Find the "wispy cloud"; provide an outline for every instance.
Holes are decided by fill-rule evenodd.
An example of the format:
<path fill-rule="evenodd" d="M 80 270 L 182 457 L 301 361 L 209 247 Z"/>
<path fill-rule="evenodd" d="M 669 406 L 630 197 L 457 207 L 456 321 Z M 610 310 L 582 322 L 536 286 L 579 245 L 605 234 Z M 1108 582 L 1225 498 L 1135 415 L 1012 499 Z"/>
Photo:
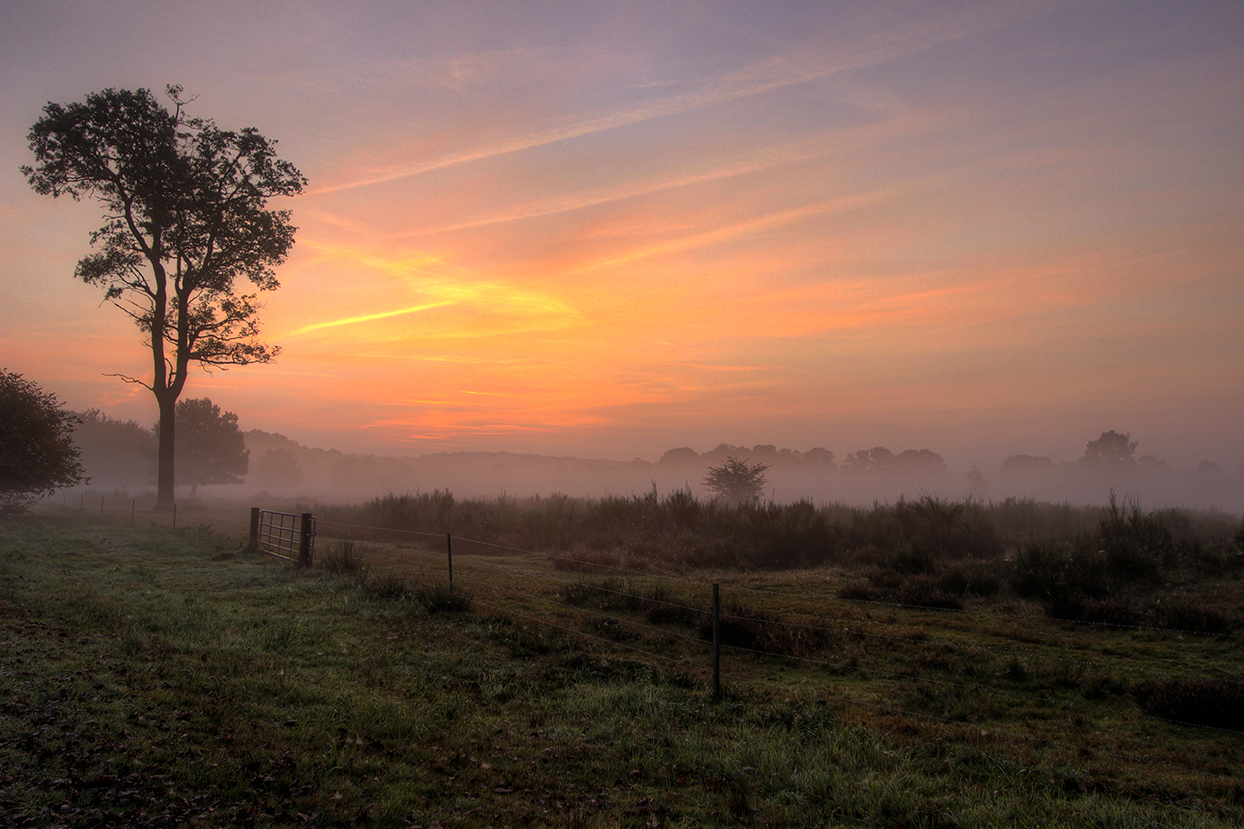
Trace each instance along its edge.
<path fill-rule="evenodd" d="M 848 210 L 883 201 L 917 188 L 919 184 L 910 183 L 897 187 L 885 188 L 867 193 L 823 200 L 810 204 L 770 213 L 739 222 L 633 249 L 623 254 L 596 261 L 573 270 L 572 273 L 584 273 L 616 267 L 641 259 L 681 252 L 711 245 L 727 243 L 735 239 L 830 213 Z"/>
<path fill-rule="evenodd" d="M 442 301 L 404 308 L 373 313 L 340 319 L 321 322 L 306 326 L 291 332 L 296 335 L 327 328 L 356 324 L 418 313 L 429 310 L 448 306 L 454 303 Z"/>
<path fill-rule="evenodd" d="M 696 90 L 659 99 L 621 110 L 595 112 L 545 129 L 515 136 L 501 141 L 428 160 L 394 165 L 367 177 L 314 189 L 307 195 L 317 195 L 389 182 L 436 170 L 534 148 L 767 93 L 918 53 L 1009 22 L 1015 14 L 1004 6 L 973 9 L 915 23 L 896 23 L 892 31 L 845 44 L 819 44 L 750 65 L 740 70 L 702 82 Z"/>

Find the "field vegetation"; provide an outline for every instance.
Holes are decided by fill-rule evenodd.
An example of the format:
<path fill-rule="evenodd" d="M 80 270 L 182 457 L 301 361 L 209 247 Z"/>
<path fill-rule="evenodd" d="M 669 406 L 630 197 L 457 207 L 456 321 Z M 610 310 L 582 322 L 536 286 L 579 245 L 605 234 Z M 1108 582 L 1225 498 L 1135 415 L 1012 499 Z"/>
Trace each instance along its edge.
<path fill-rule="evenodd" d="M 1146 511 L 1127 503 L 1096 509 L 1018 501 L 950 503 L 933 498 L 863 509 L 796 504 L 729 507 L 677 493 L 626 498 L 463 501 L 436 491 L 338 507 L 289 505 L 318 515 L 317 557 L 312 569 L 244 551 L 245 511 L 201 512 L 180 528 L 63 509 L 0 524 L 0 822 L 13 825 L 616 826 L 1137 826 L 1222 827 L 1244 825 L 1240 635 L 1244 538 L 1238 518 L 1217 513 Z M 712 681 L 712 585 L 720 587 L 721 693 Z"/>

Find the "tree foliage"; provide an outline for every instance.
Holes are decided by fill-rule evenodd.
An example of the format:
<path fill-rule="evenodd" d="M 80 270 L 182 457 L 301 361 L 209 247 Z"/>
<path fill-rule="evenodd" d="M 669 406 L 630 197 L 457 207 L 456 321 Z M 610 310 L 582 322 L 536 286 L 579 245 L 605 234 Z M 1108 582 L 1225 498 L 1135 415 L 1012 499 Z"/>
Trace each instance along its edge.
<path fill-rule="evenodd" d="M 842 469 L 847 472 L 874 473 L 887 471 L 892 463 L 894 458 L 893 452 L 881 446 L 862 450 L 847 455 L 843 460 Z"/>
<path fill-rule="evenodd" d="M 758 500 L 766 484 L 765 471 L 770 468 L 768 464 L 750 463 L 748 458 L 743 460 L 730 456 L 720 465 L 711 467 L 701 483 L 717 497 L 733 505 L 752 503 Z"/>
<path fill-rule="evenodd" d="M 87 480 L 72 436 L 77 417 L 62 409 L 54 394 L 44 391 L 35 383 L 7 370 L 0 370 L 0 515 L 23 511 L 32 503 L 62 487 L 72 486 Z"/>
<path fill-rule="evenodd" d="M 239 427 L 237 414 L 223 410 L 208 398 L 179 400 L 176 409 L 176 449 L 179 460 L 179 478 L 181 483 L 192 485 L 194 495 L 199 485 L 228 484 L 242 483 L 248 471 L 249 455 L 244 436 Z"/>
<path fill-rule="evenodd" d="M 1112 430 L 1102 433 L 1099 439 L 1088 442 L 1085 453 L 1081 460 L 1082 464 L 1093 466 L 1105 466 L 1109 467 L 1130 466 L 1135 464 L 1134 457 L 1138 442 L 1130 440 L 1130 434 L 1122 434 Z"/>
<path fill-rule="evenodd" d="M 250 478 L 256 484 L 270 488 L 275 488 L 297 486 L 303 482 L 303 473 L 297 454 L 291 448 L 271 448 L 260 455 Z"/>
<path fill-rule="evenodd" d="M 941 455 L 928 449 L 916 450 L 912 449 L 904 450 L 896 455 L 886 448 L 881 446 L 870 449 L 860 450 L 845 456 L 842 466 L 843 471 L 859 473 L 888 473 L 918 475 L 938 475 L 946 473 L 946 464 Z"/>
<path fill-rule="evenodd" d="M 103 289 L 105 298 L 135 320 L 152 355 L 152 382 L 121 376 L 150 389 L 158 401 L 161 425 L 158 472 L 158 507 L 172 507 L 174 477 L 175 409 L 192 365 L 223 367 L 268 362 L 278 351 L 259 342 L 257 294 L 240 292 L 237 282 L 244 277 L 258 292 L 278 288 L 274 269 L 285 260 L 295 238 L 289 212 L 266 210 L 268 198 L 299 194 L 306 181 L 293 165 L 276 157 L 273 143 L 251 127 L 237 131 L 220 130 L 212 121 L 186 116 L 180 87 L 169 86 L 172 110 L 160 104 L 149 90 L 106 90 L 88 95 L 84 103 L 48 104 L 27 138 L 37 164 L 21 168 L 33 188 L 42 195 L 95 198 L 104 208 L 104 224 L 89 237 L 94 251 L 79 262 L 75 276 Z"/>
<path fill-rule="evenodd" d="M 73 439 L 80 452 L 83 465 L 95 484 L 109 486 L 150 486 L 155 477 L 156 461 L 156 438 L 153 431 L 132 420 L 123 421 L 110 417 L 95 407 L 77 414 L 78 423 L 74 426 Z"/>

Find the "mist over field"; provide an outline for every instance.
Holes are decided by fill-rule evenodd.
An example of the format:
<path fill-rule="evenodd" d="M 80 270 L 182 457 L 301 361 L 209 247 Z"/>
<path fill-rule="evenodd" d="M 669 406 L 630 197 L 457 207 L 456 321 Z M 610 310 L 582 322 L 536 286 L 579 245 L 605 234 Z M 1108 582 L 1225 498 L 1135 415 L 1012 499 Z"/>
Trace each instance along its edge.
<path fill-rule="evenodd" d="M 626 461 L 510 452 L 462 452 L 388 456 L 310 447 L 281 434 L 252 429 L 244 432 L 248 466 L 242 483 L 198 487 L 202 497 L 268 502 L 286 500 L 327 503 L 360 502 L 391 493 L 447 491 L 460 498 L 573 496 L 578 497 L 629 496 L 685 490 L 705 502 L 713 496 L 703 482 L 710 469 L 731 457 L 766 466 L 762 501 L 864 506 L 932 495 L 947 500 L 999 501 L 1013 498 L 1079 505 L 1105 505 L 1113 495 L 1148 508 L 1185 507 L 1244 513 L 1244 469 L 1224 470 L 1210 459 L 1185 469 L 1139 452 L 1143 445 L 1111 431 L 1087 443 L 1084 456 L 1061 459 L 1015 453 L 986 468 L 967 465 L 928 449 L 873 447 L 840 453 L 820 447 L 797 449 L 767 445 L 720 445 L 709 448 L 673 447 L 657 458 Z M 135 421 L 119 422 L 97 412 L 88 415 L 76 434 L 93 490 L 145 491 L 154 484 L 154 437 Z M 1093 458 L 1088 448 L 1112 437 L 1121 458 Z M 184 482 L 179 488 L 183 497 L 190 492 Z"/>
<path fill-rule="evenodd" d="M 685 488 L 704 501 L 712 496 L 701 483 L 709 468 L 723 461 L 726 453 L 706 451 L 700 458 L 676 457 L 654 461 L 638 459 L 629 462 L 507 453 L 442 453 L 405 458 L 352 455 L 301 448 L 295 451 L 303 470 L 303 480 L 296 484 L 248 477 L 247 487 L 255 491 L 327 500 L 363 500 L 391 492 L 449 490 L 459 497 L 542 496 L 553 494 L 588 497 L 641 495 L 655 487 L 662 494 Z M 1136 468 L 1094 469 L 1067 462 L 1029 470 L 981 470 L 981 479 L 968 480 L 970 470 L 947 463 L 945 472 L 855 471 L 836 465 L 809 463 L 797 458 L 771 458 L 767 452 L 733 451 L 729 454 L 772 465 L 765 473 L 767 484 L 763 498 L 783 504 L 809 498 L 816 503 L 862 505 L 935 495 L 947 499 L 1001 500 L 1010 497 L 1093 505 L 1107 504 L 1112 492 L 1120 498 L 1136 499 L 1147 508 L 1174 506 L 1219 509 L 1234 513 L 1244 512 L 1244 478 L 1207 469 Z M 249 434 L 248 446 L 262 446 L 265 439 Z"/>

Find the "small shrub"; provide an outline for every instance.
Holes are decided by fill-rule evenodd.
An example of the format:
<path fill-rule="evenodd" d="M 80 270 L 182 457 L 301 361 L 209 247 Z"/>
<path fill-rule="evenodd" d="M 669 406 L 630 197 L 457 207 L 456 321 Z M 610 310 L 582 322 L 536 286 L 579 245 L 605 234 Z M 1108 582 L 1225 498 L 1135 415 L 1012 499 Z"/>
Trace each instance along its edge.
<path fill-rule="evenodd" d="M 1123 598 L 1090 599 L 1077 592 L 1065 592 L 1049 598 L 1044 602 L 1046 613 L 1052 618 L 1070 621 L 1104 625 L 1117 628 L 1146 626 L 1153 624 L 1153 617 L 1148 609 Z"/>
<path fill-rule="evenodd" d="M 592 581 L 581 581 L 568 584 L 563 592 L 563 597 L 566 602 L 574 606 L 586 606 L 604 610 L 619 610 L 632 611 L 639 610 L 644 602 L 626 580 L 614 578 L 604 578 Z"/>
<path fill-rule="evenodd" d="M 703 611 L 680 602 L 661 585 L 656 585 L 645 594 L 643 601 L 643 610 L 648 621 L 657 624 L 670 624 L 695 625 Z"/>
<path fill-rule="evenodd" d="M 880 562 L 881 567 L 905 574 L 924 574 L 932 572 L 936 567 L 938 562 L 933 549 L 927 546 L 908 544 L 902 546 L 889 557 Z"/>
<path fill-rule="evenodd" d="M 1026 665 L 1017 657 L 1012 655 L 1005 667 L 1004 675 L 1008 680 L 1019 683 L 1023 683 L 1028 680 L 1029 674 Z"/>
<path fill-rule="evenodd" d="M 417 584 L 412 591 L 412 598 L 429 613 L 466 612 L 472 608 L 472 597 L 470 593 L 456 588 L 452 589 L 447 586 Z"/>
<path fill-rule="evenodd" d="M 993 562 L 965 561 L 955 563 L 937 574 L 937 582 L 940 589 L 949 594 L 961 596 L 971 595 L 983 597 L 995 596 L 1001 589 L 1002 580 Z"/>
<path fill-rule="evenodd" d="M 925 608 L 948 609 L 958 610 L 964 608 L 961 599 L 942 588 L 936 577 L 927 574 L 913 575 L 904 581 L 898 595 L 899 604 Z"/>
<path fill-rule="evenodd" d="M 1140 682 L 1133 689 L 1133 695 L 1140 708 L 1147 714 L 1169 720 L 1196 725 L 1237 730 L 1244 730 L 1244 683 L 1237 680 L 1198 678 Z"/>
<path fill-rule="evenodd" d="M 781 623 L 779 615 L 737 604 L 722 609 L 719 619 L 718 629 L 720 640 L 723 645 L 754 650 L 779 655 L 797 655 L 818 649 L 825 644 L 824 632 L 803 626 Z M 712 613 L 702 613 L 699 624 L 699 636 L 711 642 L 713 635 Z"/>
<path fill-rule="evenodd" d="M 1202 606 L 1185 597 L 1177 597 L 1164 603 L 1153 606 L 1152 611 L 1157 618 L 1160 626 L 1167 629 L 1199 633 L 1220 634 L 1231 633 L 1238 626 L 1238 619 L 1215 609 Z"/>
<path fill-rule="evenodd" d="M 363 589 L 368 597 L 381 600 L 401 600 L 410 597 L 413 593 L 413 585 L 401 577 L 391 574 L 380 575 L 368 577 L 363 583 Z"/>
<path fill-rule="evenodd" d="M 366 578 L 368 570 L 366 559 L 372 552 L 371 548 L 367 545 L 348 540 L 344 540 L 333 545 L 326 555 L 321 557 L 321 567 L 327 571 L 334 574 L 361 578 Z"/>

